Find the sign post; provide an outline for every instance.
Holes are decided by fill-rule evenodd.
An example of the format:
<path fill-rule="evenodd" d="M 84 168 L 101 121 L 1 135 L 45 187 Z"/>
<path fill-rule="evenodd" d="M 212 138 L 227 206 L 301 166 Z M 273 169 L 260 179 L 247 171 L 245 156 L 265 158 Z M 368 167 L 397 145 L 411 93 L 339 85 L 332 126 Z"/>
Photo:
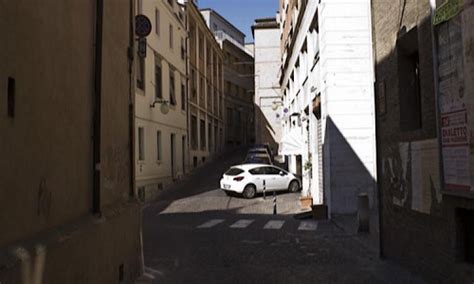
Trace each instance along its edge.
<path fill-rule="evenodd" d="M 144 58 L 146 57 L 147 49 L 147 41 L 145 37 L 140 37 L 138 40 L 138 56 L 142 58 Z"/>
<path fill-rule="evenodd" d="M 147 44 L 146 36 L 148 36 L 151 32 L 152 27 L 151 22 L 147 16 L 143 15 L 140 14 L 135 17 L 135 33 L 138 37 L 138 56 L 141 58 L 146 58 Z"/>
<path fill-rule="evenodd" d="M 144 37 L 148 36 L 151 32 L 152 27 L 151 22 L 147 16 L 140 14 L 135 17 L 135 34 L 139 37 Z"/>

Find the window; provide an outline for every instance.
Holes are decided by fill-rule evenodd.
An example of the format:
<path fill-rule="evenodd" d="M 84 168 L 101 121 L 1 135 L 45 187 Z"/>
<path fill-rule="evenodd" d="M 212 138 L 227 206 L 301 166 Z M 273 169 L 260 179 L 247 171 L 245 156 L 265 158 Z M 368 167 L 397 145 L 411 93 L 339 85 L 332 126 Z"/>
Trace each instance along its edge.
<path fill-rule="evenodd" d="M 204 40 L 201 32 L 200 31 L 199 38 L 199 58 L 203 59 L 204 47 Z"/>
<path fill-rule="evenodd" d="M 253 175 L 263 175 L 264 173 L 264 167 L 260 167 L 256 168 L 249 170 L 249 172 Z"/>
<path fill-rule="evenodd" d="M 212 147 L 212 130 L 211 132 L 212 128 L 210 121 L 208 124 L 208 150 L 211 151 Z"/>
<path fill-rule="evenodd" d="M 244 172 L 242 169 L 236 168 L 231 168 L 225 172 L 225 175 L 232 176 L 236 176 Z"/>
<path fill-rule="evenodd" d="M 162 75 L 161 60 L 157 57 L 155 57 L 155 98 L 163 98 L 162 87 L 163 89 L 162 82 Z"/>
<path fill-rule="evenodd" d="M 186 51 L 184 38 L 181 37 L 181 59 L 185 60 L 183 59 L 185 59 Z"/>
<path fill-rule="evenodd" d="M 169 28 L 169 47 L 172 48 L 173 48 L 173 38 L 174 40 L 173 33 L 173 27 L 170 23 Z"/>
<path fill-rule="evenodd" d="M 280 171 L 280 170 L 274 167 L 267 167 L 263 168 L 265 169 L 265 174 L 268 175 L 279 175 Z"/>
<path fill-rule="evenodd" d="M 207 44 L 206 53 L 206 59 L 208 70 L 207 68 L 208 72 L 212 67 L 211 60 L 212 56 L 211 53 L 210 44 Z"/>
<path fill-rule="evenodd" d="M 191 146 L 194 151 L 195 149 L 196 151 L 198 142 L 197 137 L 197 117 L 194 115 L 192 115 L 191 118 Z"/>
<path fill-rule="evenodd" d="M 170 68 L 169 73 L 169 94 L 170 98 L 169 98 L 171 106 L 172 105 L 176 105 L 175 88 L 175 84 L 174 69 Z"/>
<path fill-rule="evenodd" d="M 144 129 L 143 127 L 139 127 L 138 130 L 138 160 L 140 161 L 144 161 L 145 159 L 145 144 Z"/>
<path fill-rule="evenodd" d="M 231 108 L 227 107 L 227 125 L 228 127 L 232 127 L 233 123 L 233 113 Z"/>
<path fill-rule="evenodd" d="M 221 128 L 219 128 L 219 145 L 222 145 L 223 137 L 223 129 Z"/>
<path fill-rule="evenodd" d="M 160 35 L 160 13 L 158 9 L 155 9 L 155 33 L 158 35 Z"/>
<path fill-rule="evenodd" d="M 205 150 L 206 148 L 206 127 L 205 122 L 202 118 L 200 121 L 200 142 L 201 150 Z"/>
<path fill-rule="evenodd" d="M 208 110 L 211 110 L 212 102 L 212 88 L 210 83 L 208 80 L 207 89 L 207 104 Z"/>
<path fill-rule="evenodd" d="M 230 82 L 226 81 L 225 84 L 225 93 L 228 94 L 230 93 Z"/>
<path fill-rule="evenodd" d="M 138 64 L 137 77 L 137 87 L 142 90 L 144 90 L 145 72 L 145 62 L 144 58 L 139 57 L 139 60 L 137 60 Z"/>
<path fill-rule="evenodd" d="M 175 0 L 168 0 L 168 4 L 173 7 L 173 3 L 174 5 L 173 1 Z"/>
<path fill-rule="evenodd" d="M 249 164 L 256 164 L 254 163 L 261 164 L 271 164 L 270 158 L 267 156 L 261 156 L 251 155 L 247 155 L 246 159 L 245 159 L 244 163 Z"/>
<path fill-rule="evenodd" d="M 157 161 L 161 161 L 162 159 L 162 150 L 161 135 L 161 131 L 157 131 L 156 142 L 157 140 Z"/>
<path fill-rule="evenodd" d="M 182 110 L 186 110 L 186 89 L 184 81 L 181 84 L 181 108 Z"/>
<path fill-rule="evenodd" d="M 403 131 L 410 131 L 422 128 L 422 118 L 421 114 L 422 108 L 421 103 L 420 80 L 420 71 L 418 47 L 418 33 L 416 27 L 397 39 L 397 52 L 399 84 L 400 123 L 400 129 Z"/>
<path fill-rule="evenodd" d="M 191 69 L 191 82 L 192 96 L 193 100 L 196 96 L 196 91 L 197 93 L 196 86 L 197 80 L 196 73 L 194 69 Z"/>
<path fill-rule="evenodd" d="M 217 126 L 217 122 L 215 119 L 214 126 L 215 124 L 214 129 L 214 151 L 217 151 L 218 139 L 218 134 L 217 136 L 218 131 L 217 128 L 216 124 Z"/>
<path fill-rule="evenodd" d="M 200 92 L 199 97 L 201 105 L 203 102 L 204 104 L 205 92 L 204 77 L 201 77 L 200 80 Z"/>

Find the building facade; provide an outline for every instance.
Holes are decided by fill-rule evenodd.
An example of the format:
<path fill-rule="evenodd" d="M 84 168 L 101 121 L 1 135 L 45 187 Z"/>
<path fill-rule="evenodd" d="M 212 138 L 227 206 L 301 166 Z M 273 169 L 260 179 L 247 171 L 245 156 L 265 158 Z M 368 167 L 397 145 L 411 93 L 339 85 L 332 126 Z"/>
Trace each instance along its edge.
<path fill-rule="evenodd" d="M 355 213 L 357 208 L 357 195 L 367 192 L 372 209 L 376 207 L 376 157 L 372 51 L 370 1 L 364 0 L 351 2 L 335 0 L 328 1 L 282 0 L 280 4 L 281 57 L 282 65 L 280 76 L 283 107 L 281 111 L 283 128 L 281 154 L 288 156 L 290 171 L 303 176 L 303 195 L 313 197 L 313 204 L 326 204 L 330 213 Z"/>
<path fill-rule="evenodd" d="M 215 36 L 223 51 L 224 57 L 224 113 L 225 135 L 225 142 L 226 148 L 230 148 L 241 145 L 248 145 L 255 142 L 254 120 L 254 63 L 253 56 L 249 53 L 245 47 L 245 35 L 215 11 L 211 9 L 203 9 L 201 12 L 208 26 Z"/>
<path fill-rule="evenodd" d="M 136 105 L 135 115 L 136 133 L 136 185 L 142 198 L 151 199 L 163 188 L 184 175 L 188 170 L 188 163 L 187 107 L 186 43 L 186 28 L 184 7 L 175 0 L 164 1 L 158 0 L 148 0 L 146 1 L 138 1 L 138 13 L 146 15 L 152 21 L 152 32 L 147 37 L 147 50 L 145 59 L 137 56 Z"/>
<path fill-rule="evenodd" d="M 189 162 L 189 166 L 193 168 L 197 167 L 218 154 L 224 149 L 225 125 L 224 125 L 223 60 L 223 56 L 222 51 L 213 34 L 209 28 L 194 1 L 187 1 L 186 6 L 188 41 L 187 45 L 188 49 L 188 88 L 189 92 L 188 101 L 188 132 L 190 147 Z"/>
<path fill-rule="evenodd" d="M 4 152 L 0 164 L 0 283 L 132 283 L 141 273 L 141 250 L 140 237 L 141 209 L 135 198 L 133 174 L 133 118 L 133 61 L 127 55 L 127 50 L 134 50 L 132 2 L 128 0 L 106 1 L 47 1 L 14 1 L 2 2 L 0 12 L 0 30 L 7 38 L 0 48 L 0 86 L 2 90 L 0 114 L 0 128 L 2 132 L 0 147 Z"/>
<path fill-rule="evenodd" d="M 252 29 L 254 37 L 255 83 L 255 94 L 254 98 L 255 114 L 255 131 L 256 143 L 260 144 L 265 143 L 269 144 L 274 154 L 278 154 L 279 145 L 281 138 L 281 99 L 279 79 L 279 72 L 281 64 L 280 53 L 280 34 L 279 25 L 276 18 L 264 18 L 262 19 L 256 19 Z"/>
<path fill-rule="evenodd" d="M 442 1 L 423 0 L 404 3 L 372 1 L 372 8 L 376 74 L 378 173 L 378 184 L 380 196 L 380 239 L 382 255 L 400 262 L 423 274 L 430 282 L 448 282 L 465 283 L 472 282 L 474 257 L 474 195 L 473 98 L 474 88 L 472 46 L 474 35 L 473 7 L 468 5 L 468 1 L 446 1 L 448 5 L 440 5 Z"/>

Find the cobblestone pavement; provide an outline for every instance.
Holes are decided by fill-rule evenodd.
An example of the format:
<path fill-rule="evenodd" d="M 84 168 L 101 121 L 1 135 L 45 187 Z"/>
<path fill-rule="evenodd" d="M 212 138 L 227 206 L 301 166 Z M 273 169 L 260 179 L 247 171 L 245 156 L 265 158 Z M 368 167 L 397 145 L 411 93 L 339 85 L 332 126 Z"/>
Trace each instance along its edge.
<path fill-rule="evenodd" d="M 334 223 L 328 221 L 296 220 L 292 215 L 298 212 L 298 194 L 278 194 L 278 215 L 272 215 L 271 199 L 264 200 L 261 196 L 251 200 L 246 200 L 239 197 L 229 197 L 217 188 L 219 179 L 228 166 L 239 162 L 245 151 L 236 151 L 207 165 L 160 195 L 159 199 L 145 208 L 143 225 L 145 272 L 139 283 L 317 283 L 423 283 L 422 280 L 390 262 L 380 260 L 375 250 L 368 249 L 355 236 Z"/>

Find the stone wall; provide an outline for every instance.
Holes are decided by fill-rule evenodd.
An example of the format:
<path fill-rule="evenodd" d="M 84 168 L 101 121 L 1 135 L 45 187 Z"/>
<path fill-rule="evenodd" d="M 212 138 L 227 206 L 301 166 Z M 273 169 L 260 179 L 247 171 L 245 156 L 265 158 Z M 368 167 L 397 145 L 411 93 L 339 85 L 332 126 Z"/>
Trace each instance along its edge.
<path fill-rule="evenodd" d="M 451 281 L 459 283 L 471 282 L 474 276 L 473 266 L 464 260 L 464 250 L 459 239 L 463 235 L 458 208 L 474 208 L 472 200 L 443 194 L 442 177 L 440 165 L 440 152 L 437 131 L 435 76 L 433 61 L 433 49 L 430 1 L 424 1 L 372 1 L 372 11 L 376 76 L 377 143 L 378 157 L 378 182 L 381 204 L 381 252 L 383 256 L 397 261 L 424 275 L 428 281 L 444 282 Z M 408 53 L 417 54 L 418 58 L 419 98 L 420 110 L 418 122 L 413 115 L 409 120 L 409 110 L 402 106 L 406 90 L 406 61 L 402 58 Z"/>

